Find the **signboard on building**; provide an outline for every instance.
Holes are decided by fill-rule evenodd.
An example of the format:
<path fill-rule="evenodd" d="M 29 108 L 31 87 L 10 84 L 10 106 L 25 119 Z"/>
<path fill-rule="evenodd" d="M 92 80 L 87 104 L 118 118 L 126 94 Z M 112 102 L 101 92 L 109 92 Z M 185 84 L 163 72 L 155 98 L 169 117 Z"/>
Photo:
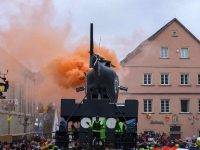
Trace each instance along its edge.
<path fill-rule="evenodd" d="M 149 123 L 151 124 L 155 124 L 164 125 L 164 122 L 162 121 L 157 120 L 153 120 Z"/>

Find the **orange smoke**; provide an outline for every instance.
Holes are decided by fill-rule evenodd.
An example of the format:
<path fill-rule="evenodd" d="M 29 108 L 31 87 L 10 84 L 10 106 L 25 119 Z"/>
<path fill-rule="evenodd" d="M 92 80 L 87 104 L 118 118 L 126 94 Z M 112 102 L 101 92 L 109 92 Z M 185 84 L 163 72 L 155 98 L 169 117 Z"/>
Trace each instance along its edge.
<path fill-rule="evenodd" d="M 82 45 L 73 51 L 73 52 L 65 54 L 64 56 L 60 57 L 57 58 L 50 63 L 47 68 L 46 68 L 48 72 L 54 79 L 58 84 L 60 86 L 66 88 L 73 88 L 79 86 L 83 84 L 85 80 L 85 76 L 87 72 L 89 69 L 89 47 L 84 45 Z M 119 63 L 118 63 L 116 55 L 114 53 L 103 47 L 99 50 L 95 51 L 97 53 L 107 59 L 111 61 L 116 68 L 119 67 Z"/>
<path fill-rule="evenodd" d="M 85 79 L 85 74 L 88 70 L 89 54 L 89 47 L 84 44 L 77 43 L 78 47 L 72 51 L 70 47 L 72 47 L 70 43 L 71 39 L 71 28 L 69 20 L 58 25 L 54 25 L 53 21 L 55 21 L 55 12 L 52 1 L 48 0 L 49 1 L 31 1 L 31 3 L 24 1 L 16 1 L 11 5 L 15 6 L 12 10 L 8 10 L 5 14 L 1 13 L 0 16 L 6 16 L 9 23 L 8 28 L 4 29 L 0 28 L 0 33 L 1 47 L 9 52 L 28 68 L 32 71 L 39 71 L 43 79 L 38 82 L 38 90 L 34 92 L 38 100 L 43 101 L 48 101 L 59 100 L 63 96 L 77 95 L 72 92 L 72 88 L 76 87 L 83 84 Z M 95 52 L 101 55 L 107 59 L 112 61 L 113 65 L 119 68 L 119 63 L 116 56 L 114 52 L 112 52 L 105 47 L 101 47 L 100 50 L 95 48 Z M 10 14 L 9 12 L 16 10 L 17 14 Z M 5 3 L 10 4 L 7 0 Z M 89 40 L 88 43 L 89 46 Z"/>
<path fill-rule="evenodd" d="M 8 2 L 10 1 L 4 2 L 8 5 L 14 5 L 13 8 L 4 14 L 0 14 L 9 21 L 8 29 L 0 29 L 1 46 L 8 51 L 20 61 L 33 71 L 38 71 L 42 67 L 43 67 L 53 59 L 57 56 L 61 55 L 67 49 L 65 45 L 66 41 L 70 39 L 69 35 L 71 30 L 71 28 L 68 22 L 63 22 L 63 24 L 55 25 L 53 23 L 55 16 L 55 11 L 53 6 L 53 2 L 51 0 L 39 1 L 35 2 L 31 1 L 25 1 L 16 1 Z M 13 11 L 17 13 L 14 14 L 8 14 Z"/>

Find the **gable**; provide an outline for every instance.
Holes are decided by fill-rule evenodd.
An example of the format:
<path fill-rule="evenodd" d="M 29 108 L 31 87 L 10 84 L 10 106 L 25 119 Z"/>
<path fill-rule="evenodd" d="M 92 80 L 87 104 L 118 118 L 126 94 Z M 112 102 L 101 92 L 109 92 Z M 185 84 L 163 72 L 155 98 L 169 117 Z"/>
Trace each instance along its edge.
<path fill-rule="evenodd" d="M 165 38 L 171 37 L 172 32 L 175 31 L 177 32 L 177 36 L 182 36 L 183 40 L 182 38 L 182 42 L 186 41 L 185 43 L 189 42 L 187 41 L 192 41 L 197 44 L 200 45 L 200 41 L 184 26 L 175 18 L 169 22 L 159 30 L 151 36 L 146 40 L 143 42 L 136 48 L 131 52 L 121 61 L 121 65 L 123 66 L 125 64 L 134 57 L 141 52 L 144 48 L 144 46 L 148 45 L 148 44 L 153 42 L 157 40 L 161 40 L 165 41 L 167 39 Z M 178 37 L 179 40 L 181 37 Z M 187 44 L 186 45 L 187 47 Z"/>
<path fill-rule="evenodd" d="M 180 21 L 177 21 L 179 20 L 175 18 L 169 22 L 159 30 L 147 39 L 150 40 L 154 40 L 156 38 L 164 31 L 168 28 L 169 28 L 170 25 L 174 24 L 174 23 L 178 25 L 184 30 L 186 31 L 184 32 L 187 32 L 189 36 L 191 36 L 194 40 L 200 44 L 200 40 L 191 33 Z"/>

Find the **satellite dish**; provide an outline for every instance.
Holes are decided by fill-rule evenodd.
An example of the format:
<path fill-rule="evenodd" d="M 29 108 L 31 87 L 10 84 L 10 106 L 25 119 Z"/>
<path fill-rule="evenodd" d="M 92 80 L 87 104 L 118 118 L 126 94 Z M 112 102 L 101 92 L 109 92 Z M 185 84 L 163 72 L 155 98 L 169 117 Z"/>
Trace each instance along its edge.
<path fill-rule="evenodd" d="M 116 119 L 114 118 L 108 118 L 106 122 L 106 126 L 111 129 L 114 129 L 116 124 Z"/>
<path fill-rule="evenodd" d="M 90 127 L 89 124 L 91 124 L 91 119 L 89 118 L 85 118 L 87 117 L 81 119 L 81 127 L 85 128 L 86 129 Z"/>

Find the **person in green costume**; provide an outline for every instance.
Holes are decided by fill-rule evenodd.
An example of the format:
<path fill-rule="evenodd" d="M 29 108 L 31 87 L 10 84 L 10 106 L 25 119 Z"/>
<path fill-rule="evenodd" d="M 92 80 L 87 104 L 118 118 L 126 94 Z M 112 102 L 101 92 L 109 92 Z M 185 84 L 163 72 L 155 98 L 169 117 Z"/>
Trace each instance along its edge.
<path fill-rule="evenodd" d="M 92 132 L 94 139 L 92 143 L 93 143 L 94 146 L 96 141 L 97 142 L 99 143 L 97 144 L 103 145 L 102 141 L 103 142 L 105 142 L 106 136 L 106 121 L 104 118 L 101 122 L 99 119 L 99 116 L 97 116 L 95 121 L 90 124 L 89 125 L 92 130 Z"/>
<path fill-rule="evenodd" d="M 105 118 L 99 122 L 101 122 L 100 136 L 100 139 L 105 142 L 106 136 L 106 119 Z"/>
<path fill-rule="evenodd" d="M 101 122 L 99 119 L 99 117 L 97 116 L 95 121 L 90 124 L 89 125 L 92 130 L 93 136 L 99 139 L 100 139 L 100 131 L 102 127 Z"/>
<path fill-rule="evenodd" d="M 123 142 L 122 144 L 123 140 L 123 136 L 125 132 L 126 128 L 125 124 L 123 124 L 125 123 L 121 121 L 117 118 L 115 126 L 115 139 L 116 145 L 115 143 L 117 149 L 118 148 L 122 148 L 123 146 Z"/>
<path fill-rule="evenodd" d="M 121 134 L 124 134 L 126 128 L 124 122 L 120 121 L 118 120 L 120 119 L 117 119 L 115 127 L 115 133 L 123 135 Z"/>

